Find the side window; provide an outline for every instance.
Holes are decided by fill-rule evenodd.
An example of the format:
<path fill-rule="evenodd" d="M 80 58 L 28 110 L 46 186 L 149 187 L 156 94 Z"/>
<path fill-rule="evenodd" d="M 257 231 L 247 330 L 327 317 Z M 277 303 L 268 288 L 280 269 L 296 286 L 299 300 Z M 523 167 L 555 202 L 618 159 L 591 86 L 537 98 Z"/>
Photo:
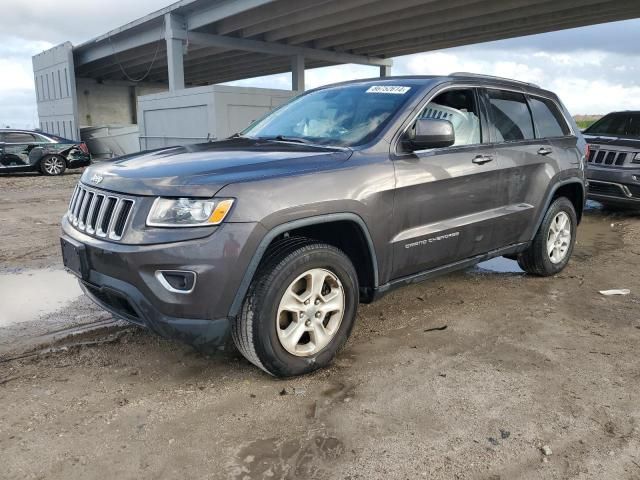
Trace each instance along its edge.
<path fill-rule="evenodd" d="M 43 135 L 34 134 L 35 140 L 36 142 L 43 143 L 52 143 L 52 141 L 46 137 L 42 136 Z"/>
<path fill-rule="evenodd" d="M 534 120 L 538 133 L 541 138 L 558 137 L 568 135 L 570 131 L 563 117 L 555 104 L 550 100 L 537 97 L 530 97 L 530 105 Z"/>
<path fill-rule="evenodd" d="M 19 144 L 26 143 L 31 143 L 35 141 L 35 139 L 33 135 L 27 133 L 17 132 L 10 132 L 5 134 L 5 143 L 15 143 Z"/>
<path fill-rule="evenodd" d="M 514 92 L 494 90 L 487 90 L 492 121 L 496 136 L 497 141 L 513 141 L 533 139 L 534 137 L 533 121 L 524 95 L 520 93 Z"/>
<path fill-rule="evenodd" d="M 640 114 L 630 114 L 630 120 L 627 129 L 626 135 L 634 137 L 640 137 Z"/>
<path fill-rule="evenodd" d="M 482 139 L 481 132 L 481 127 L 476 100 L 473 89 L 459 89 L 455 90 L 448 90 L 438 95 L 426 105 L 420 116 L 422 118 L 444 119 L 450 121 L 453 125 L 455 136 L 455 141 L 454 146 L 480 144 Z"/>

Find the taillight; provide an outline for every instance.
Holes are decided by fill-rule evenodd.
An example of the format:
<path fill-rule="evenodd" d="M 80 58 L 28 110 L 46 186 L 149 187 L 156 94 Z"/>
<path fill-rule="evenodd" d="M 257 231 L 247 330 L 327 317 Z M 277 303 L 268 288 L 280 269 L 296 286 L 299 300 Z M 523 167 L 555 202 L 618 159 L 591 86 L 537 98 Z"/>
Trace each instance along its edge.
<path fill-rule="evenodd" d="M 87 146 L 86 143 L 83 142 L 78 145 L 78 146 L 85 154 L 89 154 L 89 151 Z"/>

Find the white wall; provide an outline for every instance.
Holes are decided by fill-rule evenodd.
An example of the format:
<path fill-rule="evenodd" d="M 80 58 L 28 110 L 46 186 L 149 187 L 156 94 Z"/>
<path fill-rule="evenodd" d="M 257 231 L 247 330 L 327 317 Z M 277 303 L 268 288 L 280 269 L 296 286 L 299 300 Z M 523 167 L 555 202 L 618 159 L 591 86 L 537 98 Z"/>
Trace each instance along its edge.
<path fill-rule="evenodd" d="M 79 122 L 80 126 L 124 125 L 136 123 L 136 100 L 137 96 L 166 91 L 167 87 L 163 85 L 147 84 L 135 84 L 127 82 L 106 81 L 102 83 L 90 78 L 77 78 L 76 82 Z"/>

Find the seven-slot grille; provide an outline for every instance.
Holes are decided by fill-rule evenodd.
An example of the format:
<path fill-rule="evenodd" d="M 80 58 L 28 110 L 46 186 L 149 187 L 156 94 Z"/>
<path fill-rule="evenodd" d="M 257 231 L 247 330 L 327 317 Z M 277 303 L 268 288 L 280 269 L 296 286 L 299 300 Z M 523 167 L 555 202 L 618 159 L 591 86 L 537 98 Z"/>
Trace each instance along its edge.
<path fill-rule="evenodd" d="M 599 149 L 591 149 L 588 162 L 594 164 L 600 165 L 623 166 L 629 159 L 633 163 L 640 163 L 635 158 L 636 152 L 622 152 Z"/>
<path fill-rule="evenodd" d="M 134 200 L 111 193 L 103 191 L 94 190 L 78 184 L 73 193 L 67 215 L 69 222 L 77 229 L 91 235 L 112 240 L 120 240 L 123 235 L 133 208 Z"/>

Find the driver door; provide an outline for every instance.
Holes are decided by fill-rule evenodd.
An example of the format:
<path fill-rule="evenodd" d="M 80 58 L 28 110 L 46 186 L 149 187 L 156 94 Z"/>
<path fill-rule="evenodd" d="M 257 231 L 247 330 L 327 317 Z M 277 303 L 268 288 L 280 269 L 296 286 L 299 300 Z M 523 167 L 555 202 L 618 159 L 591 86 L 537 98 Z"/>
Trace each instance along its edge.
<path fill-rule="evenodd" d="M 423 107 L 420 117 L 452 120 L 457 142 L 451 147 L 427 149 L 399 155 L 394 160 L 396 176 L 396 189 L 392 230 L 394 235 L 391 241 L 394 254 L 392 277 L 396 279 L 449 264 L 490 251 L 496 247 L 494 232 L 501 216 L 500 171 L 494 148 L 489 140 L 486 110 L 475 88 L 450 88 L 430 99 Z"/>

